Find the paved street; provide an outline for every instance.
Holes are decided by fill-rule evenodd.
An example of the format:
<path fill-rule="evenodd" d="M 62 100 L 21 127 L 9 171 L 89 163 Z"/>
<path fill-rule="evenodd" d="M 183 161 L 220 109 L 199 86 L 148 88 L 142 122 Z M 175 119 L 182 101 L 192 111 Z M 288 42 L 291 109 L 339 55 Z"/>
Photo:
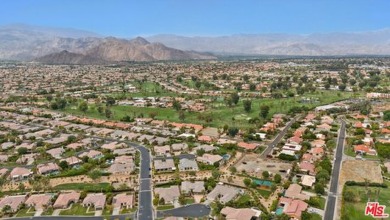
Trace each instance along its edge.
<path fill-rule="evenodd" d="M 267 157 L 267 155 L 271 153 L 273 148 L 278 145 L 278 144 L 287 132 L 288 130 L 291 126 L 301 115 L 296 115 L 291 121 L 287 123 L 284 129 L 280 132 L 279 133 L 272 142 L 268 144 L 268 146 L 263 152 L 261 156 L 263 159 Z"/>
<path fill-rule="evenodd" d="M 339 133 L 336 151 L 334 164 L 333 165 L 333 169 L 331 179 L 331 183 L 328 197 L 325 209 L 325 213 L 324 218 L 325 220 L 329 220 L 334 219 L 335 214 L 337 197 L 338 189 L 338 183 L 340 170 L 342 159 L 344 144 L 346 125 L 345 121 L 341 120 L 341 125 Z"/>
<path fill-rule="evenodd" d="M 139 208 L 137 214 L 137 219 L 144 220 L 153 219 L 152 193 L 151 184 L 151 169 L 150 164 L 151 160 L 149 150 L 146 148 L 140 145 L 134 143 L 128 142 L 126 142 L 130 145 L 134 147 L 138 150 L 139 150 L 141 158 L 140 167 L 140 177 L 139 200 Z"/>
<path fill-rule="evenodd" d="M 169 210 L 159 211 L 158 210 L 157 216 L 160 218 L 169 216 L 182 217 L 194 218 L 206 216 L 210 214 L 210 207 L 202 204 L 194 204 L 192 205 L 185 206 L 178 208 Z"/>

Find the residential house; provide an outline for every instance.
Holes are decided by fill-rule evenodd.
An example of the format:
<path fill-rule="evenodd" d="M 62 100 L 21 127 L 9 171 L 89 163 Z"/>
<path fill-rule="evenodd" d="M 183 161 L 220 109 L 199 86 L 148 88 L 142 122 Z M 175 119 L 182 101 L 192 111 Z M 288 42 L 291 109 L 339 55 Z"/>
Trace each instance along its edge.
<path fill-rule="evenodd" d="M 51 200 L 53 196 L 50 194 L 33 194 L 26 200 L 25 204 L 29 207 L 34 207 L 36 211 L 37 210 L 42 210 L 42 209 L 47 207 L 51 204 Z"/>
<path fill-rule="evenodd" d="M 178 199 L 180 195 L 180 191 L 178 186 L 174 185 L 167 188 L 162 188 L 156 187 L 154 191 L 155 193 L 159 195 L 159 198 L 163 198 L 165 202 L 165 204 L 174 204 L 175 200 L 179 200 Z"/>
<path fill-rule="evenodd" d="M 262 212 L 259 210 L 252 208 L 239 208 L 239 209 L 226 206 L 228 207 L 224 207 L 221 211 L 222 216 L 227 220 L 248 220 L 259 219 Z"/>
<path fill-rule="evenodd" d="M 37 165 L 37 173 L 41 175 L 50 175 L 58 173 L 60 169 L 58 165 L 56 163 L 50 162 L 49 163 L 43 164 L 41 164 Z"/>
<path fill-rule="evenodd" d="M 213 165 L 218 162 L 219 162 L 224 158 L 219 155 L 207 154 L 208 153 L 204 154 L 202 155 L 204 156 L 200 156 L 196 158 L 197 161 L 203 163 L 211 165 Z"/>
<path fill-rule="evenodd" d="M 0 207 L 1 211 L 6 205 L 10 206 L 11 210 L 13 213 L 17 212 L 22 205 L 26 201 L 27 195 L 18 195 L 14 196 L 7 196 L 1 199 L 0 202 Z"/>
<path fill-rule="evenodd" d="M 73 203 L 77 203 L 80 197 L 80 193 L 78 192 L 72 192 L 68 193 L 61 193 L 56 200 L 53 206 L 53 208 L 58 209 L 63 209 L 68 208 L 69 205 Z"/>
<path fill-rule="evenodd" d="M 279 206 L 283 207 L 283 213 L 287 215 L 291 218 L 296 219 L 301 219 L 302 212 L 306 210 L 308 208 L 308 204 L 305 202 L 298 199 L 294 199 L 290 198 L 282 197 L 279 202 Z"/>
<path fill-rule="evenodd" d="M 156 156 L 166 156 L 170 155 L 170 151 L 171 149 L 169 145 L 164 145 L 166 146 L 154 146 L 154 152 Z"/>
<path fill-rule="evenodd" d="M 199 169 L 197 164 L 195 160 L 185 158 L 181 158 L 183 159 L 180 159 L 178 167 L 179 169 L 179 171 L 198 171 Z"/>
<path fill-rule="evenodd" d="M 311 175 L 315 175 L 316 171 L 315 173 L 315 166 L 309 162 L 305 161 L 303 161 L 299 163 L 299 168 L 301 172 L 307 173 Z"/>
<path fill-rule="evenodd" d="M 154 162 L 154 167 L 156 172 L 170 172 L 176 170 L 176 169 L 173 158 L 172 160 L 171 158 L 168 159 L 155 159 Z"/>
<path fill-rule="evenodd" d="M 94 207 L 96 211 L 97 210 L 103 210 L 105 206 L 106 199 L 106 195 L 105 195 L 102 193 L 91 193 L 87 195 L 83 201 L 82 204 L 84 207 Z"/>
<path fill-rule="evenodd" d="M 21 167 L 16 167 L 10 172 L 9 176 L 11 180 L 15 181 L 19 181 L 27 179 L 33 175 L 33 172 L 29 169 Z"/>
<path fill-rule="evenodd" d="M 181 192 L 185 194 L 201 194 L 205 192 L 204 181 L 193 181 L 195 182 L 187 181 L 183 181 L 181 184 Z"/>
<path fill-rule="evenodd" d="M 102 152 L 94 150 L 90 150 L 85 152 L 84 152 L 79 155 L 78 157 L 81 158 L 85 157 L 85 156 L 91 159 L 99 159 L 103 157 L 103 156 Z"/>
<path fill-rule="evenodd" d="M 112 203 L 114 208 L 124 208 L 129 209 L 133 208 L 134 204 L 134 195 L 130 194 L 130 195 L 125 194 L 127 193 L 122 193 L 113 197 L 113 199 Z"/>
<path fill-rule="evenodd" d="M 313 176 L 307 175 L 303 175 L 301 178 L 301 184 L 304 186 L 308 187 L 312 187 L 315 182 L 316 182 L 316 178 Z"/>
<path fill-rule="evenodd" d="M 310 196 L 302 193 L 301 194 L 302 188 L 300 185 L 296 184 L 290 184 L 289 188 L 285 191 L 284 196 L 288 198 L 304 200 L 306 200 L 310 199 Z"/>
<path fill-rule="evenodd" d="M 49 154 L 56 159 L 60 159 L 62 154 L 66 151 L 61 147 L 57 148 L 55 148 L 45 151 Z"/>
<path fill-rule="evenodd" d="M 61 161 L 66 161 L 69 166 L 76 166 L 81 164 L 82 162 L 83 161 L 78 158 L 74 156 L 71 156 L 71 157 L 60 160 Z"/>
<path fill-rule="evenodd" d="M 258 146 L 258 144 L 254 143 L 239 142 L 237 145 L 237 146 L 246 150 L 253 150 L 257 148 Z"/>
<path fill-rule="evenodd" d="M 216 187 L 207 195 L 207 199 L 211 201 L 219 200 L 222 204 L 225 204 L 230 201 L 237 197 L 241 192 L 239 188 L 234 187 L 225 185 L 216 185 Z"/>

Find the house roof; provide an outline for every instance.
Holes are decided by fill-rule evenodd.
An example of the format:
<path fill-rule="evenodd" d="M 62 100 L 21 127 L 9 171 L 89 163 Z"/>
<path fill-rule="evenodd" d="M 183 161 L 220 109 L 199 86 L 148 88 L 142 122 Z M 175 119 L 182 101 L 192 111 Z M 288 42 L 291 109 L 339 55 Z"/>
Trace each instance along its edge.
<path fill-rule="evenodd" d="M 165 202 L 174 202 L 174 200 L 178 199 L 180 195 L 180 191 L 178 186 L 174 185 L 167 188 L 162 188 L 156 187 L 155 190 L 155 194 L 158 194 L 160 198 L 164 198 Z"/>
<path fill-rule="evenodd" d="M 132 194 L 128 195 L 126 193 L 122 193 L 113 197 L 113 199 L 112 203 L 114 207 L 120 207 L 125 204 L 133 207 L 134 197 Z"/>
<path fill-rule="evenodd" d="M 204 191 L 205 191 L 204 182 L 205 181 L 193 181 L 195 182 L 187 181 L 183 181 L 181 184 L 181 191 L 185 193 L 188 193 L 192 191 L 192 192 L 196 193 L 200 193 Z"/>
<path fill-rule="evenodd" d="M 7 196 L 1 199 L 0 202 L 0 209 L 4 208 L 4 206 L 9 205 L 13 211 L 17 210 L 20 205 L 24 203 L 27 197 L 27 195 L 19 195 L 15 196 Z"/>
<path fill-rule="evenodd" d="M 287 190 L 285 192 L 285 197 L 296 199 L 306 200 L 310 198 L 310 196 L 306 195 L 301 193 L 303 187 L 297 184 L 291 184 Z"/>
<path fill-rule="evenodd" d="M 52 195 L 48 194 L 33 194 L 35 195 L 31 195 L 26 201 L 25 204 L 31 206 L 33 206 L 37 208 L 41 208 L 47 205 L 51 202 Z"/>
<path fill-rule="evenodd" d="M 71 201 L 76 202 L 78 201 L 80 197 L 80 193 L 76 192 L 71 192 L 69 193 L 61 193 L 56 200 L 53 206 L 56 207 L 64 207 L 68 206 Z"/>
<path fill-rule="evenodd" d="M 91 193 L 87 195 L 83 201 L 83 205 L 93 204 L 95 208 L 100 208 L 104 207 L 106 199 L 106 195 L 105 195 L 102 193 Z"/>
<path fill-rule="evenodd" d="M 221 211 L 221 214 L 225 216 L 226 220 L 250 220 L 254 217 L 260 217 L 261 213 L 261 211 L 248 208 L 244 208 L 238 209 L 227 206 L 228 207 L 224 207 Z"/>

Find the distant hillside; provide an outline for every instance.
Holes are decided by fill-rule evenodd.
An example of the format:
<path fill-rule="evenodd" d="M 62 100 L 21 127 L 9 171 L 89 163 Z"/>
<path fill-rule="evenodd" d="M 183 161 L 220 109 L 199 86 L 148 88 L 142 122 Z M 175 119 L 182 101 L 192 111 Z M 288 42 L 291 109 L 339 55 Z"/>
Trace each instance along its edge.
<path fill-rule="evenodd" d="M 46 64 L 99 64 L 126 61 L 147 61 L 170 60 L 188 60 L 211 59 L 215 59 L 214 56 L 192 52 L 187 52 L 167 47 L 160 43 L 151 43 L 140 37 L 130 40 L 119 39 L 110 37 L 102 40 L 95 46 L 81 53 L 73 53 L 66 50 L 56 53 L 52 53 L 34 60 Z"/>
<path fill-rule="evenodd" d="M 89 55 L 85 55 L 76 53 L 72 53 L 65 50 L 58 53 L 54 53 L 47 55 L 46 55 L 35 60 L 37 62 L 48 64 L 57 64 L 55 65 L 62 64 L 75 64 L 79 65 L 92 64 L 103 64 L 107 63 L 106 61 Z"/>
<path fill-rule="evenodd" d="M 211 54 L 202 54 L 190 51 L 183 51 L 167 47 L 160 43 L 150 43 L 142 38 L 138 38 L 131 40 L 127 40 L 110 37 L 111 38 L 102 38 L 97 34 L 85 31 L 73 29 L 51 28 L 23 25 L 9 25 L 0 27 L 0 59 L 15 60 L 33 60 L 48 63 L 62 63 L 85 64 L 89 61 L 96 63 L 107 61 L 113 62 L 116 61 L 145 61 L 170 60 L 216 59 Z M 67 54 L 64 50 L 68 51 Z"/>
<path fill-rule="evenodd" d="M 145 38 L 138 38 L 131 40 L 120 39 L 111 37 L 106 38 L 91 32 L 73 29 L 40 27 L 25 25 L 0 26 L 0 60 L 15 60 L 30 61 L 51 54 L 55 54 L 65 50 L 75 54 L 91 56 L 80 60 L 88 60 L 92 57 L 111 62 L 122 61 L 144 61 L 171 60 L 216 59 L 212 54 L 225 55 L 294 55 L 313 56 L 346 55 L 390 55 L 390 29 L 353 33 L 318 33 L 306 35 L 290 34 L 243 34 L 215 37 L 187 37 L 172 35 L 158 35 Z"/>
<path fill-rule="evenodd" d="M 201 53 L 183 51 L 167 47 L 160 43 L 150 43 L 143 38 L 138 37 L 132 40 L 128 40 L 113 38 L 109 38 L 105 39 L 102 43 L 86 52 L 88 55 L 100 58 L 104 60 L 111 61 L 145 61 L 168 60 L 187 60 L 210 59 L 215 59 L 215 57 L 210 55 L 200 54 Z"/>
<path fill-rule="evenodd" d="M 316 56 L 331 55 L 390 55 L 390 29 L 383 30 L 353 33 L 336 33 L 316 34 L 304 35 L 282 34 L 246 34 L 215 37 L 188 37 L 173 35 L 157 35 L 146 38 L 149 42 L 159 42 L 171 47 L 183 50 L 195 50 L 201 52 L 211 52 L 217 54 L 223 54 L 230 55 L 235 54 L 258 55 L 312 55 Z"/>

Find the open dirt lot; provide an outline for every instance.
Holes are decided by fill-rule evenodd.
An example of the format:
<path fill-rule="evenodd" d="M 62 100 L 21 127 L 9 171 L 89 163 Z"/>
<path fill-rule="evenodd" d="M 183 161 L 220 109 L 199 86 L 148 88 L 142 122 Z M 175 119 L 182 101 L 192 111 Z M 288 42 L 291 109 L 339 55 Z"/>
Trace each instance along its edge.
<path fill-rule="evenodd" d="M 374 161 L 352 160 L 347 160 L 342 162 L 342 168 L 340 178 L 340 185 L 342 186 L 347 181 L 365 182 L 365 180 L 367 180 L 372 183 L 383 183 L 383 179 L 379 162 Z"/>
<path fill-rule="evenodd" d="M 272 174 L 279 174 L 283 177 L 286 177 L 288 171 L 292 168 L 292 164 L 288 163 L 281 162 L 277 160 L 265 159 L 260 158 L 258 154 L 248 154 L 238 163 L 237 163 L 236 167 L 238 171 L 243 171 L 244 169 L 246 173 L 252 176 L 254 176 L 261 177 L 263 171 L 268 171 Z"/>

